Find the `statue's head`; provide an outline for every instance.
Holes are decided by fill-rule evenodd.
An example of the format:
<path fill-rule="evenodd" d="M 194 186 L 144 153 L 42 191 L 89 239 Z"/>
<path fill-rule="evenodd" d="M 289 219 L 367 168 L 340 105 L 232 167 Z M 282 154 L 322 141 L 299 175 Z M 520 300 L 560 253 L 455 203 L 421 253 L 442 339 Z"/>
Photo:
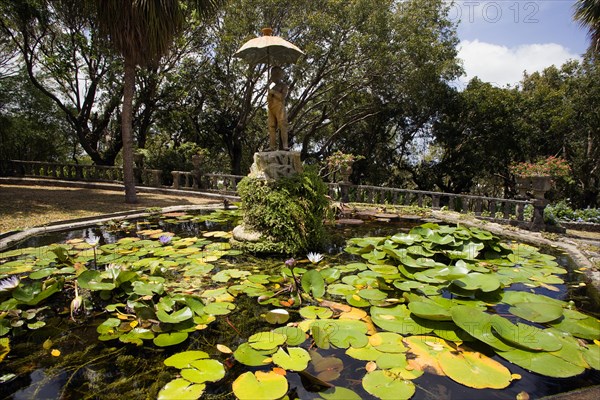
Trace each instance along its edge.
<path fill-rule="evenodd" d="M 271 80 L 274 81 L 280 81 L 284 79 L 285 74 L 284 70 L 280 67 L 279 66 L 275 66 L 271 68 Z"/>

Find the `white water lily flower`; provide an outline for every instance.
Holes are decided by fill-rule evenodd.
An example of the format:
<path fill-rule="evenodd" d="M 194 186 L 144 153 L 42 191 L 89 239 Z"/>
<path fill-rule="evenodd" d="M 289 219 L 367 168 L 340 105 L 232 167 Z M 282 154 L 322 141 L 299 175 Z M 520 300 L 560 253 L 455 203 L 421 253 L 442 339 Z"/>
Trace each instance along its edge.
<path fill-rule="evenodd" d="M 8 291 L 15 288 L 19 285 L 20 281 L 20 279 L 16 276 L 12 276 L 8 278 L 3 280 L 0 280 L 0 292 L 3 292 Z"/>
<path fill-rule="evenodd" d="M 319 253 L 310 252 L 306 255 L 308 259 L 311 263 L 316 264 L 323 260 L 324 256 L 323 255 Z"/>
<path fill-rule="evenodd" d="M 99 237 L 92 234 L 91 236 L 85 239 L 86 243 L 94 247 L 98 245 L 100 239 Z"/>

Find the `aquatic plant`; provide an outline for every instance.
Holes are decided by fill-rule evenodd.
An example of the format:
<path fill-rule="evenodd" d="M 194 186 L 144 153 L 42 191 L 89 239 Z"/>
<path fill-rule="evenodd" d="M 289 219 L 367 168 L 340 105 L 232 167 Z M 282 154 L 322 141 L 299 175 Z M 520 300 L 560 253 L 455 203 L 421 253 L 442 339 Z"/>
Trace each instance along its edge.
<path fill-rule="evenodd" d="M 234 262 L 242 253 L 229 245 L 230 232 L 205 230 L 195 237 L 172 236 L 168 244 L 159 239 L 172 233 L 140 224 L 136 235 L 99 246 L 96 267 L 90 243 L 76 238 L 58 246 L 14 250 L 0 254 L 0 276 L 17 283 L 13 290 L 0 292 L 0 358 L 11 353 L 8 339 L 19 340 L 20 333 L 43 329 L 52 311 L 88 303 L 90 310 L 103 316 L 96 328 L 99 340 L 139 349 L 186 345 L 203 346 L 203 351 L 192 348 L 165 358 L 165 365 L 171 368 L 172 380 L 162 380 L 155 386 L 160 398 L 198 397 L 217 388 L 232 391 L 239 398 L 280 398 L 295 385 L 309 385 L 324 398 L 365 398 L 409 398 L 420 389 L 417 378 L 429 373 L 445 376 L 468 388 L 500 390 L 519 380 L 511 364 L 549 377 L 573 377 L 589 369 L 600 369 L 600 322 L 566 302 L 536 292 L 552 293 L 561 290 L 566 271 L 550 256 L 529 245 L 504 241 L 482 229 L 428 224 L 386 237 L 358 237 L 348 240 L 345 251 L 351 260 L 325 258 L 307 269 L 294 259 L 269 261 L 257 259 L 246 265 Z M 232 338 L 227 343 L 210 343 L 217 327 Z M 174 221 L 190 221 L 192 216 L 169 216 Z M 77 324 L 86 323 L 87 315 L 82 315 Z M 529 291 L 513 291 L 514 287 L 525 287 Z M 70 356 L 63 350 L 60 359 Z M 502 361 L 489 357 L 496 353 Z M 347 383 L 358 379 L 358 386 Z M 293 380 L 299 375 L 304 383 Z"/>

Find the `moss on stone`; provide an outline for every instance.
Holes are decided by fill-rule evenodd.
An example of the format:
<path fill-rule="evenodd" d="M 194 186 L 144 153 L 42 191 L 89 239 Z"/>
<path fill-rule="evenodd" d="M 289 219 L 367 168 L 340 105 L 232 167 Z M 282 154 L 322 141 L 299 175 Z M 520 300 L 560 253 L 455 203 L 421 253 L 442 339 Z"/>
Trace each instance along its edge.
<path fill-rule="evenodd" d="M 271 253 L 294 254 L 322 247 L 324 236 L 323 220 L 328 206 L 328 201 L 326 197 L 327 187 L 316 173 L 308 171 L 285 178 L 274 180 L 257 179 L 246 177 L 238 184 L 238 192 L 241 197 L 244 218 L 243 223 L 245 227 L 263 234 L 261 239 L 257 242 L 248 242 L 232 241 L 235 246 L 254 253 Z"/>

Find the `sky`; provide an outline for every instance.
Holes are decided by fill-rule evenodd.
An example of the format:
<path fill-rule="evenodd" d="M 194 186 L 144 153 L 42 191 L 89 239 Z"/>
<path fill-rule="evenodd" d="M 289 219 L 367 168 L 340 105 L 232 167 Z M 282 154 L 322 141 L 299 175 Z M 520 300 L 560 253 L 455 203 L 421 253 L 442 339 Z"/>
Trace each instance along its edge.
<path fill-rule="evenodd" d="M 458 21 L 459 51 L 459 58 L 462 59 L 465 75 L 459 79 L 458 86 L 465 87 L 468 81 L 476 76 L 499 87 L 514 86 L 521 80 L 524 70 L 529 73 L 540 71 L 551 65 L 559 66 L 571 59 L 580 59 L 589 44 L 586 30 L 572 20 L 574 0 L 455 0 L 451 6 L 449 16 L 451 20 Z"/>

